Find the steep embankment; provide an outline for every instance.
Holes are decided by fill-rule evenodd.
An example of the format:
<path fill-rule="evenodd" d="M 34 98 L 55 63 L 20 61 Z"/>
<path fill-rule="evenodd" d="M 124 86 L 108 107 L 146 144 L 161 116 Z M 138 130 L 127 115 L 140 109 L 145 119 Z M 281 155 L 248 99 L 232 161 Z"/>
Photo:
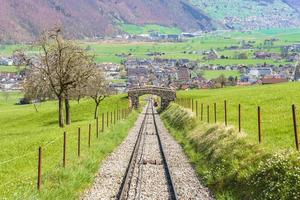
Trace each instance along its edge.
<path fill-rule="evenodd" d="M 232 127 L 225 127 L 220 124 L 212 125 L 196 122 L 195 116 L 188 110 L 181 107 L 173 103 L 162 115 L 165 123 L 177 141 L 181 143 L 186 153 L 195 166 L 199 175 L 203 178 L 205 183 L 214 191 L 217 199 L 290 199 L 299 199 L 300 195 L 300 158 L 299 153 L 292 151 L 282 151 L 272 154 L 265 150 L 262 146 L 252 143 L 247 140 L 247 133 L 240 134 Z"/>

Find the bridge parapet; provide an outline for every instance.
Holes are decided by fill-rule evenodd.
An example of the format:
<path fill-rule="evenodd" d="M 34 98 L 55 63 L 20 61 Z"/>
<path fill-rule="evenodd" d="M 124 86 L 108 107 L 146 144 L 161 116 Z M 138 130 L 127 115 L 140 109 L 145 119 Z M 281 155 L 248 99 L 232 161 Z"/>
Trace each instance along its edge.
<path fill-rule="evenodd" d="M 131 107 L 136 108 L 140 107 L 139 106 L 139 97 L 146 94 L 150 94 L 155 95 L 161 97 L 161 108 L 163 109 L 167 108 L 170 102 L 175 100 L 176 98 L 176 91 L 170 88 L 162 87 L 148 86 L 144 86 L 146 87 L 142 87 L 130 88 L 128 92 L 128 96 L 130 100 L 131 106 Z"/>

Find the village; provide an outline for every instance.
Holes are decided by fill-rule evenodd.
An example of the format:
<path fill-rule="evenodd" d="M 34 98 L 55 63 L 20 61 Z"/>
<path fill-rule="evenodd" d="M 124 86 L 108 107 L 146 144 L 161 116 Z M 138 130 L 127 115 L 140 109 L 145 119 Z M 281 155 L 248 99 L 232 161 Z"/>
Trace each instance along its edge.
<path fill-rule="evenodd" d="M 117 93 L 122 93 L 133 87 L 139 87 L 147 85 L 162 86 L 171 87 L 178 90 L 183 90 L 197 88 L 197 89 L 218 88 L 228 86 L 247 86 L 259 84 L 272 84 L 300 80 L 300 68 L 294 64 L 299 60 L 300 44 L 291 44 L 293 45 L 283 46 L 280 53 L 276 53 L 260 50 L 255 50 L 251 56 L 251 59 L 268 60 L 280 61 L 284 60 L 285 64 L 281 65 L 269 64 L 266 63 L 253 65 L 238 64 L 234 65 L 230 64 L 223 65 L 217 64 L 207 64 L 206 61 L 219 60 L 225 60 L 230 58 L 222 54 L 222 50 L 217 49 L 183 52 L 187 54 L 199 54 L 202 60 L 176 59 L 171 59 L 163 58 L 164 52 L 147 52 L 146 58 L 140 59 L 126 53 L 115 55 L 122 58 L 121 64 L 113 63 L 98 63 L 97 65 L 105 74 L 111 88 Z M 8 57 L 0 57 L 0 90 L 21 90 L 26 71 L 25 69 L 21 67 L 20 61 L 16 55 Z M 237 60 L 248 59 L 250 55 L 243 52 L 242 50 L 253 49 L 255 41 L 244 41 L 238 46 L 229 46 L 224 48 L 224 50 L 235 50 L 242 53 L 237 53 L 233 58 Z M 208 78 L 203 75 L 208 71 L 215 71 L 219 76 L 212 78 Z M 264 46 L 273 46 L 275 39 L 264 40 Z M 222 72 L 236 72 L 234 76 L 225 76 Z M 150 37 L 153 39 L 166 36 L 154 35 Z M 3 67 L 8 68 L 16 68 L 16 70 L 1 70 Z M 172 39 L 176 40 L 180 38 L 170 36 L 164 39 Z M 194 35 L 185 34 L 185 37 L 191 37 Z"/>
<path fill-rule="evenodd" d="M 259 84 L 272 84 L 293 81 L 298 81 L 300 77 L 299 71 L 294 64 L 289 64 L 280 67 L 273 65 L 264 64 L 251 67 L 243 65 L 239 65 L 223 66 L 219 65 L 214 66 L 197 64 L 199 63 L 185 59 L 165 59 L 158 58 L 154 59 L 129 59 L 125 61 L 123 66 L 111 63 L 105 63 L 97 65 L 104 70 L 111 84 L 109 85 L 117 92 L 126 92 L 129 88 L 136 87 L 140 87 L 148 85 L 161 86 L 167 86 L 178 90 L 195 89 L 199 89 L 220 88 L 228 85 L 233 86 L 247 86 Z M 213 79 L 205 79 L 202 74 L 207 71 L 220 71 L 220 76 Z M 227 71 L 235 71 L 239 72 L 240 76 L 230 77 L 221 76 L 224 70 Z"/>

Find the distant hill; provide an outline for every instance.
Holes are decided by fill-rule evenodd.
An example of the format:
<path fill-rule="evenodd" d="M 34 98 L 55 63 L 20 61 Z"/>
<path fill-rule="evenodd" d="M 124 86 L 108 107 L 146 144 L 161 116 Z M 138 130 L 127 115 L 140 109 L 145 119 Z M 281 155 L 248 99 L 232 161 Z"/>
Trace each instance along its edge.
<path fill-rule="evenodd" d="M 300 12 L 300 1 L 298 0 L 283 0 L 283 2 L 284 2 L 289 5 L 289 6 L 293 8 L 299 12 Z"/>
<path fill-rule="evenodd" d="M 184 0 L 39 0 L 31 1 L 9 0 L 0 0 L 0 39 L 3 41 L 29 41 L 33 39 L 44 29 L 57 25 L 61 25 L 64 27 L 66 34 L 69 38 L 79 38 L 100 36 L 117 34 L 121 32 L 119 23 L 140 25 L 149 24 L 154 24 L 171 27 L 177 27 L 184 31 L 195 30 L 209 30 L 213 29 L 213 21 L 199 9 L 192 6 Z"/>
<path fill-rule="evenodd" d="M 246 30 L 244 29 L 276 28 L 299 27 L 300 25 L 300 0 L 208 0 L 189 0 L 191 4 L 197 7 L 205 12 L 209 16 L 214 19 L 219 21 L 229 28 Z"/>
<path fill-rule="evenodd" d="M 186 31 L 211 30 L 218 28 L 239 29 L 243 30 L 267 28 L 275 28 L 300 27 L 300 0 L 36 0 L 32 1 L 10 0 L 0 0 L 0 42 L 20 41 L 30 41 L 36 38 L 42 30 L 58 25 L 63 26 L 66 34 L 69 38 L 80 39 L 87 37 L 96 37 L 116 35 L 125 31 L 132 33 L 142 33 L 154 27 L 165 32 L 178 32 L 178 30 Z"/>

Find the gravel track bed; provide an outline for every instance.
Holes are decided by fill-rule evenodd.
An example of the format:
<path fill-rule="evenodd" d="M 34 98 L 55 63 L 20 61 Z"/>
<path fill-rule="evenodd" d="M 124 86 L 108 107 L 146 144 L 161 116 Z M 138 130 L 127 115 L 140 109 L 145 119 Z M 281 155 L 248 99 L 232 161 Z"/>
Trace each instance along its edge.
<path fill-rule="evenodd" d="M 177 193 L 178 199 L 186 200 L 193 199 L 206 200 L 210 200 L 214 199 L 208 188 L 202 185 L 194 169 L 190 163 L 187 157 L 184 153 L 182 148 L 168 132 L 160 118 L 158 114 L 155 116 L 161 140 L 164 150 L 171 174 L 175 187 Z"/>
<path fill-rule="evenodd" d="M 169 196 L 168 184 L 167 180 L 165 176 L 165 170 L 162 164 L 162 158 L 159 147 L 158 139 L 156 134 L 151 134 L 155 132 L 152 115 L 148 115 L 146 121 L 145 127 L 142 138 L 138 156 L 138 161 L 135 167 L 131 184 L 129 192 L 129 200 L 138 199 L 147 199 L 151 200 L 156 199 L 169 199 L 170 195 Z"/>
<path fill-rule="evenodd" d="M 109 156 L 103 162 L 93 185 L 91 189 L 90 189 L 83 195 L 81 199 L 86 200 L 94 200 L 99 199 L 103 200 L 116 199 L 116 195 L 117 195 L 129 162 L 131 154 L 133 150 L 137 137 L 139 131 L 144 117 L 141 113 L 134 126 L 129 133 L 127 137 L 119 147 Z M 143 114 L 147 110 L 145 108 Z"/>
<path fill-rule="evenodd" d="M 167 181 L 158 142 L 158 139 L 156 134 L 152 115 L 148 115 L 146 121 L 144 131 L 142 135 L 140 148 L 138 152 L 137 162 L 134 171 L 128 195 L 128 199 L 143 199 L 164 200 L 170 199 L 170 195 Z M 140 115 L 135 125 L 124 142 L 104 161 L 95 180 L 93 187 L 84 194 L 82 199 L 86 200 L 103 199 L 103 200 L 116 199 L 132 153 L 146 110 L 145 107 L 143 114 Z M 207 188 L 202 185 L 193 168 L 181 147 L 172 137 L 165 128 L 159 116 L 155 115 L 156 120 L 161 140 L 174 184 L 178 199 L 187 200 L 191 199 L 208 200 L 214 199 Z"/>

